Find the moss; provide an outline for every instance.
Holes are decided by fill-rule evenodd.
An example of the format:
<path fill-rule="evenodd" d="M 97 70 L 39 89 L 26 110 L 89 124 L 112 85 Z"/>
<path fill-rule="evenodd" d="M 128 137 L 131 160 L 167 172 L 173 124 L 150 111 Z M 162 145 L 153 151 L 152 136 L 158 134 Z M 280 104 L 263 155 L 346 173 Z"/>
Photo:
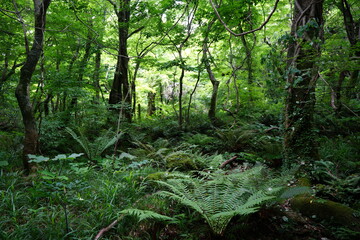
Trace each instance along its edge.
<path fill-rule="evenodd" d="M 157 180 L 161 180 L 165 179 L 168 174 L 168 172 L 158 172 L 150 174 L 146 177 L 150 180 L 157 181 Z"/>
<path fill-rule="evenodd" d="M 317 199 L 313 197 L 303 196 L 299 196 L 291 200 L 291 204 L 292 208 L 298 211 L 303 215 L 321 220 L 329 221 L 340 225 L 345 226 L 355 231 L 360 231 L 360 218 L 355 217 L 356 211 L 349 207 L 339 203 L 335 202 L 329 200 Z"/>
<path fill-rule="evenodd" d="M 166 167 L 170 169 L 176 169 L 184 171 L 192 170 L 196 170 L 200 168 L 199 167 L 195 160 L 194 160 L 192 155 L 184 152 L 176 152 L 169 155 L 165 158 L 166 163 Z"/>
<path fill-rule="evenodd" d="M 309 178 L 305 177 L 300 177 L 298 180 L 298 185 L 300 186 L 304 186 L 311 187 L 311 182 Z"/>

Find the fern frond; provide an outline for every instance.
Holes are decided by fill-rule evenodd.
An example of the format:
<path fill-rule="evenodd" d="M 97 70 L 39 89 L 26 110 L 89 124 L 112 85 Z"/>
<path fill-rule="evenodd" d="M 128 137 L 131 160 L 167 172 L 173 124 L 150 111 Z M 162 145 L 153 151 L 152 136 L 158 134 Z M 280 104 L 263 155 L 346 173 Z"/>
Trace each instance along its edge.
<path fill-rule="evenodd" d="M 140 222 L 146 220 L 166 221 L 174 221 L 175 219 L 149 210 L 145 210 L 129 208 L 124 210 L 123 210 L 119 213 L 126 215 L 130 215 L 135 217 L 138 218 L 138 222 Z"/>
<path fill-rule="evenodd" d="M 204 211 L 200 205 L 199 204 L 199 203 L 185 196 L 180 196 L 174 193 L 166 191 L 162 191 L 157 193 L 158 195 L 163 196 L 176 201 L 183 205 L 193 209 L 203 216 L 206 220 L 208 218 L 207 215 L 204 215 Z"/>
<path fill-rule="evenodd" d="M 201 174 L 203 178 L 198 178 L 190 177 L 186 178 L 170 179 L 166 181 L 156 181 L 159 185 L 164 187 L 168 190 L 161 191 L 156 194 L 172 199 L 183 205 L 193 209 L 203 216 L 203 217 L 212 229 L 214 233 L 221 235 L 232 218 L 237 215 L 244 216 L 256 212 L 260 206 L 273 199 L 282 188 L 263 189 L 262 185 L 257 183 L 257 181 L 264 183 L 265 177 L 264 167 L 257 167 L 241 173 L 226 175 L 221 174 L 223 173 Z"/>
<path fill-rule="evenodd" d="M 81 134 L 78 136 L 73 130 L 68 127 L 65 128 L 65 129 L 73 138 L 73 139 L 77 141 L 83 149 L 88 158 L 91 158 L 90 146 L 89 141 L 86 137 Z"/>
<path fill-rule="evenodd" d="M 112 145 L 121 137 L 122 133 L 117 134 L 113 137 L 109 137 L 111 130 L 108 130 L 106 133 L 99 137 L 92 143 L 89 140 L 81 131 L 79 135 L 77 133 L 68 127 L 66 127 L 66 131 L 78 142 L 84 151 L 87 157 L 91 160 L 99 156 L 108 148 Z"/>
<path fill-rule="evenodd" d="M 124 133 L 119 133 L 117 134 L 111 138 L 108 138 L 108 137 L 101 142 L 103 143 L 99 145 L 100 147 L 97 153 L 97 155 L 100 155 L 107 149 L 111 146 L 115 144 L 123 134 Z M 109 131 L 110 133 L 110 130 Z"/>

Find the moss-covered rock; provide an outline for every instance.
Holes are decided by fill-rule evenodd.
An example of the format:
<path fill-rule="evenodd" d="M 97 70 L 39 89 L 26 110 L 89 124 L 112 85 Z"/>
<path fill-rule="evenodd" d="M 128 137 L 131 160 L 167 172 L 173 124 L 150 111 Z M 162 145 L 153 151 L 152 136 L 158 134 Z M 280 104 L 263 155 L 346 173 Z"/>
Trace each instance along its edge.
<path fill-rule="evenodd" d="M 171 169 L 175 169 L 183 171 L 196 170 L 200 169 L 200 165 L 196 160 L 196 158 L 191 154 L 185 152 L 179 151 L 180 152 L 175 152 L 170 154 L 165 158 L 166 166 L 167 168 Z"/>
<path fill-rule="evenodd" d="M 169 173 L 167 172 L 158 172 L 150 174 L 147 177 L 148 180 L 156 181 L 158 180 L 162 180 L 166 179 Z"/>
<path fill-rule="evenodd" d="M 311 187 L 311 182 L 309 178 L 305 177 L 302 177 L 298 178 L 298 185 L 301 186 Z"/>
<path fill-rule="evenodd" d="M 360 220 L 357 215 L 355 210 L 349 207 L 339 203 L 330 200 L 318 199 L 314 197 L 306 196 L 299 196 L 294 198 L 290 201 L 292 208 L 298 211 L 303 215 L 321 220 L 325 220 L 333 223 L 348 227 L 354 231 L 360 231 Z"/>

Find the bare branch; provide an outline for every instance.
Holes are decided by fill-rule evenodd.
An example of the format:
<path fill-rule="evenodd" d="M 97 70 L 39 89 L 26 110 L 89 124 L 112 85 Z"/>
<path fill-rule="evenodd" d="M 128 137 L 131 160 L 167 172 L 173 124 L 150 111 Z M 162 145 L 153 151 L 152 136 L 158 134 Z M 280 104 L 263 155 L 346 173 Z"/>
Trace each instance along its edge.
<path fill-rule="evenodd" d="M 101 238 L 104 233 L 108 231 L 115 226 L 118 222 L 118 220 L 113 221 L 109 226 L 108 226 L 100 230 L 98 234 L 96 236 L 94 240 L 97 240 Z"/>
<path fill-rule="evenodd" d="M 258 28 L 244 32 L 240 33 L 236 33 L 232 31 L 222 19 L 218 11 L 217 12 L 217 8 L 215 5 L 212 0 L 209 0 L 212 7 L 218 19 L 229 33 L 235 36 L 243 36 L 260 30 L 267 24 L 277 8 L 277 6 L 280 0 L 276 0 L 273 10 L 271 12 L 268 17 Z"/>
<path fill-rule="evenodd" d="M 129 38 L 133 35 L 139 32 L 146 27 L 142 26 L 132 32 L 126 37 Z"/>

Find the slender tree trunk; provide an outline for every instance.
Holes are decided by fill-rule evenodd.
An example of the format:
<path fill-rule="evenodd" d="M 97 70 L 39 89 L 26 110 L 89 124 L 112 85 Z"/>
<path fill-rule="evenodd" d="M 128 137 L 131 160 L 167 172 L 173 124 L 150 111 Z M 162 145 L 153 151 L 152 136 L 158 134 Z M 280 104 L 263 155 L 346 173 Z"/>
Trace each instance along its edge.
<path fill-rule="evenodd" d="M 193 96 L 195 93 L 197 89 L 198 85 L 200 81 L 200 79 L 202 68 L 202 62 L 199 66 L 197 78 L 197 80 L 194 87 L 192 92 L 190 93 L 188 105 L 186 117 L 186 120 L 185 120 L 188 125 L 190 124 L 190 110 L 192 102 Z M 162 103 L 162 98 L 161 101 Z"/>
<path fill-rule="evenodd" d="M 70 60 L 68 70 L 68 78 L 73 78 L 71 77 L 75 74 L 73 72 L 73 68 L 75 63 L 79 57 L 80 49 L 80 41 L 81 40 L 77 39 L 77 43 L 76 48 Z M 67 107 L 67 95 L 68 95 L 66 91 L 64 91 L 62 100 L 63 106 L 61 110 L 64 111 L 66 111 Z M 71 116 L 69 113 L 66 117 L 65 122 L 69 122 L 71 117 Z M 70 106 L 69 108 L 71 109 L 73 105 L 72 104 L 70 101 Z"/>
<path fill-rule="evenodd" d="M 18 103 L 20 109 L 22 114 L 25 131 L 24 141 L 23 156 L 23 164 L 26 171 L 29 172 L 32 167 L 29 162 L 28 154 L 36 154 L 38 151 L 38 133 L 36 123 L 33 112 L 33 108 L 30 99 L 30 85 L 32 76 L 34 72 L 43 49 L 43 43 L 46 19 L 46 12 L 50 4 L 51 0 L 34 0 L 35 22 L 35 31 L 33 44 L 31 49 L 27 54 L 25 63 L 21 69 L 20 74 L 20 79 L 16 89 L 16 96 Z"/>
<path fill-rule="evenodd" d="M 213 87 L 212 90 L 210 105 L 209 111 L 208 112 L 208 116 L 212 124 L 215 125 L 217 121 L 216 115 L 217 97 L 218 89 L 220 81 L 219 83 L 218 79 L 217 81 L 214 74 L 211 68 L 207 54 L 208 50 L 208 47 L 206 41 L 208 40 L 205 40 L 203 46 L 203 58 L 204 64 L 208 74 Z"/>
<path fill-rule="evenodd" d="M 81 88 L 84 75 L 86 67 L 88 63 L 90 57 L 91 49 L 92 34 L 92 30 L 89 29 L 88 32 L 86 41 L 85 46 L 85 52 L 79 64 L 78 74 L 77 75 L 77 85 L 80 89 Z M 75 110 L 75 117 L 76 119 L 77 112 L 76 108 L 78 101 L 78 95 L 74 95 L 71 100 L 70 107 L 70 109 Z M 90 26 L 92 26 L 92 23 L 90 23 Z"/>
<path fill-rule="evenodd" d="M 141 63 L 140 59 L 138 59 L 135 66 L 133 80 L 132 78 L 131 86 L 132 98 L 133 98 L 132 102 L 133 106 L 132 105 L 133 114 L 135 114 L 136 107 L 137 103 L 137 101 L 136 96 L 137 98 L 136 91 L 136 81 L 138 70 L 140 69 L 140 65 Z"/>
<path fill-rule="evenodd" d="M 183 80 L 185 75 L 185 71 L 184 66 L 181 66 L 181 74 L 179 80 L 179 97 L 178 95 L 179 101 L 179 118 L 178 120 L 180 129 L 182 129 L 183 121 L 183 108 L 182 104 L 183 88 Z M 180 47 L 179 53 L 181 64 L 183 65 L 184 63 L 181 52 L 182 50 Z"/>
<path fill-rule="evenodd" d="M 148 92 L 148 103 L 147 114 L 148 116 L 152 116 L 155 112 L 156 111 L 156 107 L 155 102 L 156 92 Z"/>
<path fill-rule="evenodd" d="M 100 94 L 101 90 L 100 81 L 100 76 L 101 58 L 101 51 L 100 47 L 97 47 L 95 55 L 95 67 L 93 77 L 93 84 L 95 91 L 95 100 L 94 102 L 98 104 L 100 103 Z"/>
<path fill-rule="evenodd" d="M 113 84 L 110 93 L 109 104 L 125 104 L 124 114 L 127 120 L 131 122 L 132 115 L 131 106 L 132 108 L 131 101 L 132 99 L 130 89 L 128 77 L 128 64 L 129 60 L 127 50 L 127 43 L 129 26 L 130 14 L 130 0 L 120 0 L 120 4 L 118 7 L 113 1 L 109 1 L 114 7 L 118 20 L 118 35 L 119 39 L 118 56 L 117 60 L 116 69 L 114 76 Z"/>
<path fill-rule="evenodd" d="M 244 35 L 243 35 L 240 37 L 242 42 L 245 49 L 246 57 L 246 61 L 248 76 L 247 80 L 249 89 L 250 101 L 253 101 L 252 91 L 253 81 L 254 83 L 253 71 L 252 64 L 253 66 L 252 50 L 249 46 L 249 44 Z M 243 32 L 243 30 L 240 26 L 240 31 Z"/>
<path fill-rule="evenodd" d="M 342 106 L 341 99 L 341 92 L 344 80 L 346 76 L 347 72 L 348 71 L 342 71 L 339 75 L 338 81 L 331 98 L 332 100 L 332 105 L 334 109 L 336 114 L 338 115 L 341 110 Z"/>
<path fill-rule="evenodd" d="M 213 125 L 216 125 L 217 121 L 216 115 L 217 97 L 218 90 L 219 84 L 220 82 L 216 79 L 211 67 L 209 60 L 208 53 L 209 52 L 208 45 L 209 40 L 208 36 L 212 26 L 216 19 L 215 17 L 208 25 L 203 44 L 203 61 L 208 74 L 208 75 L 213 87 L 211 96 L 210 107 L 208 112 L 208 116 L 210 120 Z"/>
<path fill-rule="evenodd" d="M 350 45 L 350 46 L 352 50 L 351 54 L 356 57 L 356 59 L 360 58 L 360 50 L 358 46 L 359 45 L 360 37 L 360 18 L 356 21 L 354 20 L 349 3 L 345 0 L 340 0 L 337 4 L 338 8 L 339 8 L 343 15 L 345 28 Z M 347 89 L 345 93 L 345 96 L 349 99 L 351 99 L 353 94 L 354 93 L 358 91 L 358 85 L 357 83 L 359 79 L 359 69 L 354 69 L 350 75 L 349 81 L 347 85 Z"/>
<path fill-rule="evenodd" d="M 287 160 L 287 166 L 294 163 L 305 162 L 318 158 L 318 153 L 314 138 L 313 123 L 313 114 L 315 102 L 315 88 L 318 75 L 318 69 L 316 65 L 316 58 L 320 55 L 319 41 L 322 37 L 323 11 L 323 0 L 295 0 L 294 11 L 294 16 L 292 22 L 291 33 L 293 40 L 288 49 L 288 63 L 287 92 L 285 112 L 285 129 L 284 144 L 285 156 Z M 306 29 L 306 31 L 298 31 Z"/>

